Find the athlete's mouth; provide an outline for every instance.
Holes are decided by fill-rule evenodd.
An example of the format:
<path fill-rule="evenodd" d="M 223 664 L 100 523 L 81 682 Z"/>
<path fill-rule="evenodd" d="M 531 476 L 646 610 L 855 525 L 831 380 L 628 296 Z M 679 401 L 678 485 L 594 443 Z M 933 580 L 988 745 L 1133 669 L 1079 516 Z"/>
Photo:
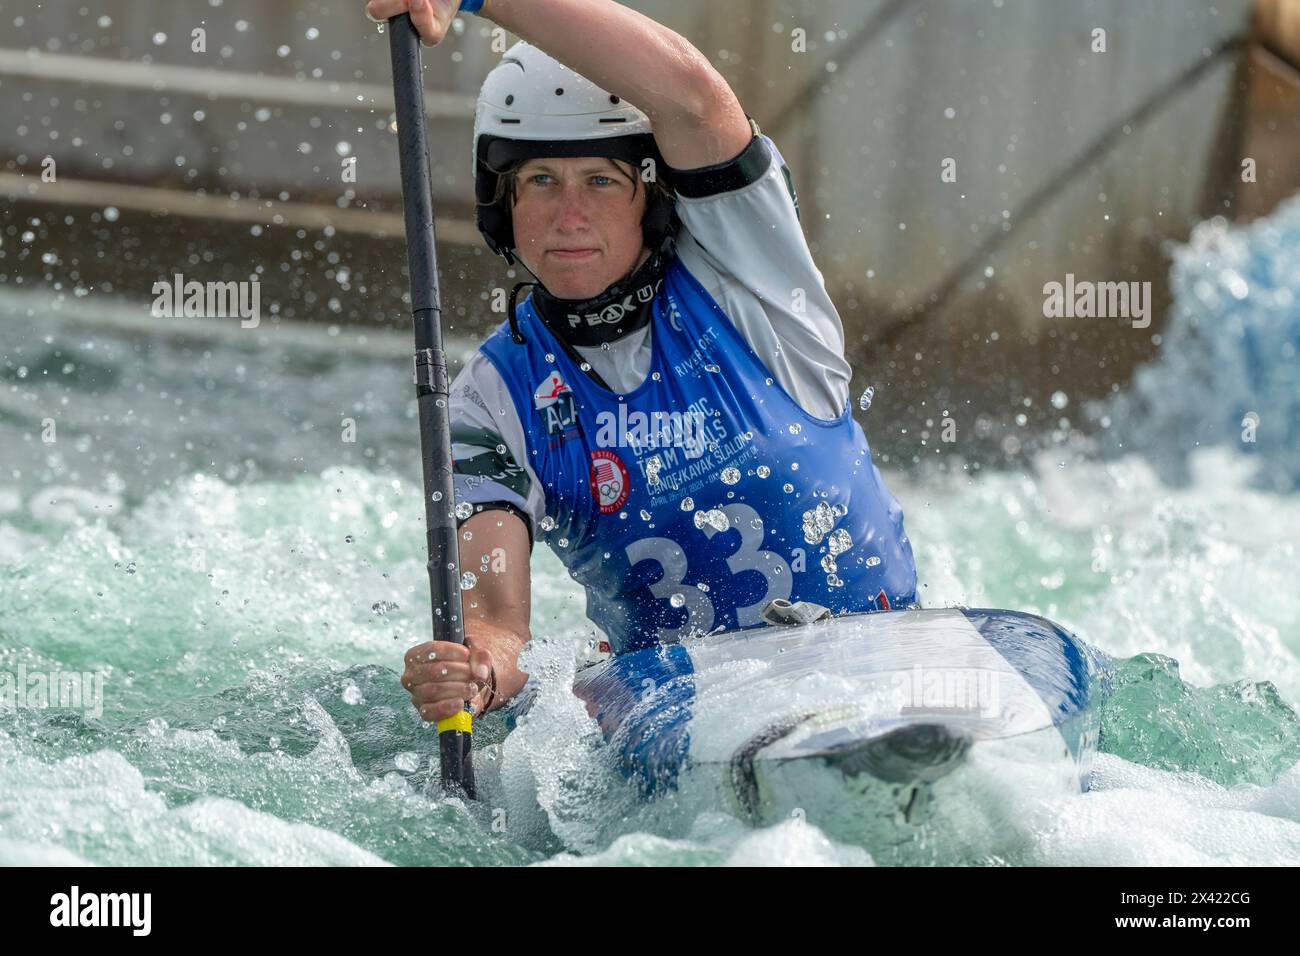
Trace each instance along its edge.
<path fill-rule="evenodd" d="M 599 250 L 592 248 L 584 249 L 551 249 L 547 253 L 564 259 L 581 259 L 596 254 Z"/>

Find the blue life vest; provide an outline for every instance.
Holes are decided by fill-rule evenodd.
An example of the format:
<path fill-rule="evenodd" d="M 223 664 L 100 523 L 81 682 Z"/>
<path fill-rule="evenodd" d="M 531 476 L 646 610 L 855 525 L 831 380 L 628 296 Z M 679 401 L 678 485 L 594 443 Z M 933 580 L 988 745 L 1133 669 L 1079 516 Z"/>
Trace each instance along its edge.
<path fill-rule="evenodd" d="M 848 406 L 833 422 L 815 418 L 795 402 L 775 380 L 719 306 L 677 258 L 670 263 L 653 302 L 650 373 L 636 389 L 621 396 L 597 385 L 564 350 L 528 299 L 517 306 L 517 321 L 527 343 L 515 345 L 505 323 L 480 347 L 506 383 L 525 433 L 530 462 L 544 489 L 546 516 L 538 530 L 587 592 L 587 615 L 608 633 L 615 654 L 704 632 L 763 625 L 762 609 L 775 598 L 813 601 L 838 612 L 894 609 L 915 602 L 916 572 L 901 510 L 873 463 L 866 438 Z"/>

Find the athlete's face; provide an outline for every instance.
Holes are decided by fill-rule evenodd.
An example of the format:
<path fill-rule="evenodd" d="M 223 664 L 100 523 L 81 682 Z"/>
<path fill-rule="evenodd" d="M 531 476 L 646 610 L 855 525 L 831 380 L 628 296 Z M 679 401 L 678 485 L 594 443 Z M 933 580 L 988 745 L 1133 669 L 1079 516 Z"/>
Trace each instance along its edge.
<path fill-rule="evenodd" d="M 641 263 L 650 253 L 643 245 L 641 223 L 646 207 L 646 189 L 634 180 L 635 171 L 629 164 L 604 157 L 530 159 L 521 166 L 517 175 L 517 195 L 512 214 L 518 257 L 555 297 L 582 300 L 597 295 Z"/>

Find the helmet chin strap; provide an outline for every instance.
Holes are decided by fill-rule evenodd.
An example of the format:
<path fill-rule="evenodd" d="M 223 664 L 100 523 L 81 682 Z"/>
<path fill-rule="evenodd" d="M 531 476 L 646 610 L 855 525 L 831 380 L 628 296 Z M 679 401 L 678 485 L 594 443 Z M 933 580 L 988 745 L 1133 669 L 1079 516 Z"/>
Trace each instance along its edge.
<path fill-rule="evenodd" d="M 585 299 L 562 299 L 550 293 L 534 272 L 519 260 L 535 281 L 518 282 L 511 293 L 508 309 L 512 338 L 517 345 L 526 341 L 518 327 L 515 316 L 515 305 L 519 291 L 525 286 L 534 286 L 532 300 L 538 312 L 557 336 L 572 345 L 594 346 L 613 341 L 648 324 L 651 318 L 653 297 L 661 284 L 672 240 L 670 236 L 641 263 L 596 296 Z"/>

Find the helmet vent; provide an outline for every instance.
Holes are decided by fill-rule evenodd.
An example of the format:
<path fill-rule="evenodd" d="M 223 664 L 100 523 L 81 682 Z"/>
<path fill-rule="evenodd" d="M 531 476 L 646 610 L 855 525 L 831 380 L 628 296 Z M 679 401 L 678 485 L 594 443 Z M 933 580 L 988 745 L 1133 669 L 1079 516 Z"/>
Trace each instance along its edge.
<path fill-rule="evenodd" d="M 555 91 L 555 95 L 559 96 L 563 95 L 564 91 L 563 88 L 557 88 Z"/>
<path fill-rule="evenodd" d="M 505 99 L 505 104 L 508 106 L 513 104 L 514 98 L 514 94 L 508 94 Z"/>
<path fill-rule="evenodd" d="M 612 118 L 601 118 L 597 121 L 602 124 L 619 123 L 624 123 L 628 121 L 625 117 L 616 117 Z"/>

